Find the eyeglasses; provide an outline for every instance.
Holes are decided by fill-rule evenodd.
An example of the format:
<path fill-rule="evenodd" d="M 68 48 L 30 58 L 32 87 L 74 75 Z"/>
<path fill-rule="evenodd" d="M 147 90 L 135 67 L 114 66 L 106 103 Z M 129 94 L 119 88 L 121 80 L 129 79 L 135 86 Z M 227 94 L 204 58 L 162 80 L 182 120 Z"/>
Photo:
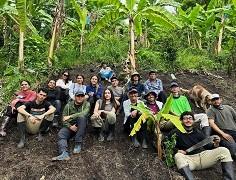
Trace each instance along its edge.
<path fill-rule="evenodd" d="M 27 86 L 29 84 L 21 84 L 21 86 Z"/>
<path fill-rule="evenodd" d="M 183 120 L 193 120 L 193 117 L 183 117 Z"/>
<path fill-rule="evenodd" d="M 63 74 L 64 76 L 69 77 L 69 75 L 67 74 Z"/>

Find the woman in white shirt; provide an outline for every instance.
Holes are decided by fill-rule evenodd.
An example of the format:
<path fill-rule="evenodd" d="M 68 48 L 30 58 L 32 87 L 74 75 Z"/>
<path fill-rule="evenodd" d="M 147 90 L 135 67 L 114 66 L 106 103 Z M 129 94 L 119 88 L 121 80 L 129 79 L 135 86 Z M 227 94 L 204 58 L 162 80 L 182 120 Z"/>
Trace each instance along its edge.
<path fill-rule="evenodd" d="M 84 92 L 85 95 L 86 93 L 86 86 L 83 84 L 84 80 L 84 76 L 79 74 L 76 76 L 76 83 L 72 83 L 71 87 L 70 85 L 69 94 L 70 97 L 73 101 L 75 98 L 75 96 L 76 92 L 80 91 Z"/>
<path fill-rule="evenodd" d="M 56 85 L 56 86 L 60 88 L 60 99 L 62 103 L 66 104 L 69 98 L 69 89 L 72 83 L 72 81 L 70 79 L 70 75 L 68 71 L 64 71 L 62 74 L 61 78 L 57 80 Z"/>

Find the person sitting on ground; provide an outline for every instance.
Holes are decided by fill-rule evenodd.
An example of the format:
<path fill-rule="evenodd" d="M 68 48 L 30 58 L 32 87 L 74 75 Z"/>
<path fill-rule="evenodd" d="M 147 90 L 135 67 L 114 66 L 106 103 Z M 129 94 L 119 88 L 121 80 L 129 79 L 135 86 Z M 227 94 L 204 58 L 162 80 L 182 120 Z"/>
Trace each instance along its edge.
<path fill-rule="evenodd" d="M 124 117 L 123 127 L 125 132 L 130 133 L 134 126 L 134 125 L 137 121 L 141 115 L 141 112 L 136 110 L 130 107 L 132 106 L 129 105 L 137 106 L 138 103 L 144 103 L 138 99 L 138 92 L 136 88 L 131 86 L 128 93 L 129 99 L 123 102 L 123 107 L 125 116 Z M 140 144 L 137 138 L 137 135 L 142 135 L 142 146 L 145 150 L 147 147 L 146 137 L 147 135 L 147 122 L 141 124 L 141 130 L 134 135 L 132 137 L 133 144 L 135 148 L 141 147 L 140 146 Z"/>
<path fill-rule="evenodd" d="M 69 93 L 70 99 L 75 100 L 75 93 L 79 91 L 81 91 L 85 93 L 86 95 L 86 86 L 82 83 L 84 83 L 84 76 L 79 74 L 76 76 L 76 83 L 72 83 L 71 87 L 70 85 Z"/>
<path fill-rule="evenodd" d="M 111 78 L 113 75 L 113 70 L 109 67 L 108 66 L 107 62 L 102 62 L 101 65 L 102 67 L 99 73 L 102 80 L 103 79 L 104 79 L 108 81 L 109 82 L 111 82 Z"/>
<path fill-rule="evenodd" d="M 55 80 L 52 79 L 48 81 L 48 88 L 47 86 L 48 91 L 47 98 L 45 100 L 51 103 L 51 105 L 53 105 L 56 109 L 54 116 L 53 123 L 52 127 L 57 127 L 60 119 L 61 106 L 60 95 L 60 90 L 56 87 L 56 83 Z"/>
<path fill-rule="evenodd" d="M 111 85 L 107 87 L 107 88 L 111 89 L 117 102 L 118 109 L 117 110 L 117 116 L 120 112 L 121 108 L 119 108 L 122 103 L 123 96 L 124 92 L 123 87 L 122 89 L 119 85 L 119 81 L 117 77 L 115 76 L 114 75 L 111 79 Z"/>
<path fill-rule="evenodd" d="M 178 83 L 174 82 L 173 81 L 170 85 L 170 90 L 173 96 L 173 98 L 171 106 L 170 114 L 177 116 L 180 116 L 183 112 L 187 111 L 191 111 L 191 107 L 186 97 L 182 95 L 179 94 L 180 90 Z M 195 123 L 196 122 L 200 122 L 200 127 L 203 133 L 206 137 L 209 137 L 211 133 L 211 128 L 209 125 L 208 118 L 206 114 L 204 113 L 200 113 L 198 114 L 194 114 Z M 171 121 L 162 121 L 161 128 L 164 130 L 169 130 L 173 128 L 174 128 L 174 126 Z"/>
<path fill-rule="evenodd" d="M 47 132 L 49 128 L 52 124 L 53 119 L 56 108 L 53 106 L 47 101 L 44 100 L 46 99 L 48 92 L 48 90 L 44 88 L 39 88 L 37 92 L 36 98 L 34 101 L 30 101 L 21 106 L 17 108 L 18 114 L 17 120 L 18 130 L 20 134 L 20 141 L 17 146 L 17 148 L 23 148 L 25 145 L 25 129 L 29 134 L 34 134 L 38 133 L 38 139 L 40 142 L 43 138 L 43 135 Z"/>
<path fill-rule="evenodd" d="M 1 123 L 0 128 L 0 135 L 2 136 L 6 136 L 6 126 L 10 120 L 12 118 L 16 118 L 18 113 L 17 108 L 23 104 L 29 101 L 33 101 L 36 97 L 36 92 L 31 90 L 30 89 L 30 82 L 26 80 L 24 80 L 20 82 L 21 87 L 21 91 L 16 92 L 13 97 L 13 99 L 8 107 L 6 112 Z"/>
<path fill-rule="evenodd" d="M 66 104 L 69 99 L 69 89 L 72 83 L 72 81 L 70 79 L 70 75 L 68 71 L 64 71 L 62 74 L 61 78 L 56 81 L 56 86 L 60 88 L 60 97 L 61 103 Z"/>
<path fill-rule="evenodd" d="M 180 115 L 180 119 L 184 128 L 188 133 L 183 133 L 179 130 L 177 128 L 171 131 L 168 137 L 170 138 L 172 135 L 176 134 L 176 145 L 174 150 L 175 154 L 174 159 L 175 157 L 175 163 L 177 167 L 180 172 L 185 178 L 189 180 L 193 180 L 194 177 L 191 171 L 196 170 L 200 170 L 208 168 L 212 166 L 218 162 L 216 161 L 220 161 L 223 173 L 223 179 L 228 180 L 233 180 L 234 178 L 233 160 L 232 159 L 230 153 L 228 149 L 223 147 L 218 147 L 220 142 L 220 137 L 214 134 L 214 143 L 211 143 L 199 148 L 194 150 L 191 152 L 186 152 L 187 149 L 195 145 L 205 139 L 205 137 L 202 132 L 198 131 L 196 127 L 194 127 L 194 116 L 192 112 L 185 111 Z M 213 149 L 211 150 L 204 150 L 206 149 Z"/>
<path fill-rule="evenodd" d="M 162 109 L 163 105 L 163 103 L 159 101 L 157 101 L 157 93 L 156 95 L 155 91 L 150 90 L 144 95 L 144 99 L 147 101 L 145 101 L 145 105 L 151 110 L 152 110 L 153 114 L 158 114 L 158 112 Z"/>
<path fill-rule="evenodd" d="M 125 89 L 127 93 L 129 91 L 130 87 L 135 87 L 137 89 L 138 95 L 139 98 L 143 96 L 145 94 L 146 90 L 146 89 L 143 83 L 140 82 L 141 78 L 140 74 L 137 72 L 135 72 L 131 74 L 131 79 L 130 79 L 131 81 L 127 84 Z M 126 99 L 123 100 L 129 99 L 128 98 L 126 95 Z"/>
<path fill-rule="evenodd" d="M 103 93 L 102 99 L 97 100 L 94 110 L 94 112 L 92 116 L 91 117 L 92 126 L 94 127 L 97 133 L 98 137 L 98 141 L 104 141 L 104 136 L 103 131 L 108 131 L 108 134 L 107 141 L 110 141 L 114 139 L 115 128 L 116 118 L 116 113 L 115 115 L 116 107 L 116 103 L 113 92 L 109 89 L 108 88 L 104 90 Z"/>
<path fill-rule="evenodd" d="M 91 106 L 90 110 L 90 114 L 94 113 L 93 112 L 96 101 L 102 97 L 103 87 L 100 83 L 99 85 L 99 80 L 98 76 L 94 75 L 93 76 L 92 75 L 90 79 L 90 83 L 87 87 L 86 85 L 86 93 L 88 96 L 88 102 L 89 102 Z"/>
<path fill-rule="evenodd" d="M 221 138 L 221 140 L 220 145 L 229 149 L 230 152 L 233 159 L 236 160 L 236 112 L 231 106 L 227 105 L 223 105 L 222 102 L 223 101 L 219 94 L 212 94 L 212 97 L 211 102 L 212 106 L 207 110 L 207 114 L 209 119 L 209 123 L 211 127 L 214 131 L 214 133 L 218 134 Z"/>
<path fill-rule="evenodd" d="M 75 140 L 75 144 L 73 152 L 74 153 L 76 154 L 81 152 L 82 148 L 83 139 L 86 127 L 88 115 L 89 115 L 90 105 L 85 99 L 85 94 L 83 91 L 79 91 L 75 93 L 75 98 L 73 101 L 69 101 L 67 105 L 65 107 L 63 113 L 63 126 L 61 130 L 60 130 L 58 134 L 58 138 L 59 156 L 52 158 L 52 161 L 67 160 L 71 159 L 70 158 L 68 152 L 68 140 L 73 137 L 75 137 L 74 140 Z"/>
<path fill-rule="evenodd" d="M 163 103 L 165 103 L 167 98 L 167 95 L 163 89 L 163 85 L 161 80 L 158 78 L 157 77 L 157 71 L 155 70 L 151 70 L 149 73 L 149 79 L 144 83 L 145 87 L 147 90 L 151 90 L 155 92 L 157 94 L 158 100 L 162 102 Z"/>

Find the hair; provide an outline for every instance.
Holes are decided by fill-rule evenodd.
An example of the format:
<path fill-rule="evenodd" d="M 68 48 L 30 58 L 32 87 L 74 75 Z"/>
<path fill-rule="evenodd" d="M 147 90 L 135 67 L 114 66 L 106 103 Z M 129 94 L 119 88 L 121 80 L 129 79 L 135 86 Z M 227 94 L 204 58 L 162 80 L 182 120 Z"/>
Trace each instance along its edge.
<path fill-rule="evenodd" d="M 111 89 L 107 88 L 105 88 L 102 95 L 102 102 L 101 109 L 105 109 L 106 102 L 105 95 L 105 91 L 108 90 L 109 90 L 111 94 L 111 98 L 110 101 L 112 105 L 112 107 L 115 107 L 116 109 L 116 103 L 113 91 Z"/>
<path fill-rule="evenodd" d="M 92 75 L 90 78 L 90 85 L 92 85 L 91 80 L 93 77 L 97 77 L 97 81 L 96 90 L 97 93 L 99 86 L 99 77 L 96 75 Z"/>
<path fill-rule="evenodd" d="M 76 76 L 76 80 L 78 76 L 81 76 L 83 80 L 82 85 L 84 81 L 84 76 L 80 74 L 77 74 Z"/>
<path fill-rule="evenodd" d="M 192 112 L 186 111 L 184 112 L 180 115 L 180 120 L 183 120 L 183 117 L 187 115 L 193 116 L 192 117 L 194 120 L 194 114 Z"/>
<path fill-rule="evenodd" d="M 131 81 L 134 81 L 134 76 L 138 76 L 138 81 L 142 80 L 141 79 L 141 78 L 140 74 L 134 74 L 136 75 L 131 75 Z"/>
<path fill-rule="evenodd" d="M 65 80 L 65 84 L 67 84 L 68 83 L 70 79 L 70 75 L 69 71 L 65 71 L 61 74 L 63 75 L 64 73 L 68 73 L 68 77 L 67 75 L 68 78 Z"/>
<path fill-rule="evenodd" d="M 48 92 L 48 89 L 44 88 L 39 88 L 37 92 L 38 93 L 42 92 L 41 91 L 47 94 L 48 94 L 49 90 Z"/>
<path fill-rule="evenodd" d="M 50 81 L 54 81 L 56 84 L 56 80 L 52 79 L 51 79 L 47 81 L 47 85 Z"/>
<path fill-rule="evenodd" d="M 22 82 L 27 82 L 29 86 L 31 85 L 29 81 L 27 80 L 23 80 L 19 83 L 22 84 Z"/>

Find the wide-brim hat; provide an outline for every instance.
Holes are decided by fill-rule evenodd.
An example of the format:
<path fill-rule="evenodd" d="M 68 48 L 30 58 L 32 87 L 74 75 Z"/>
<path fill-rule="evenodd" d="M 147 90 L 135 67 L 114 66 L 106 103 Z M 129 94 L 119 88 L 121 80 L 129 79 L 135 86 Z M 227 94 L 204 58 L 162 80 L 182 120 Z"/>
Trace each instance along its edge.
<path fill-rule="evenodd" d="M 155 92 L 151 90 L 149 90 L 149 92 L 148 90 L 144 96 L 144 99 L 147 99 L 147 96 L 152 93 L 154 96 L 156 100 L 157 96 L 156 92 Z"/>

